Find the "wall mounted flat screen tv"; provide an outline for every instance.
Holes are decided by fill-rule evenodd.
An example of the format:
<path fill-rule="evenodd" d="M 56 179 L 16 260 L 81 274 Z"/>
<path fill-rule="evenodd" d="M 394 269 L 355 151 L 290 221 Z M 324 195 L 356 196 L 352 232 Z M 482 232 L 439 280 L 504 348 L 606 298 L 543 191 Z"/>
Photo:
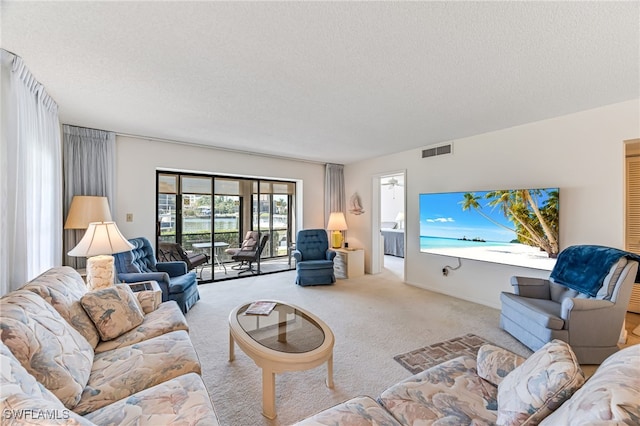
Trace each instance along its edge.
<path fill-rule="evenodd" d="M 559 249 L 559 188 L 542 188 L 538 189 L 523 189 L 419 194 L 420 222 L 420 251 L 428 253 L 549 270 L 553 268 Z"/>

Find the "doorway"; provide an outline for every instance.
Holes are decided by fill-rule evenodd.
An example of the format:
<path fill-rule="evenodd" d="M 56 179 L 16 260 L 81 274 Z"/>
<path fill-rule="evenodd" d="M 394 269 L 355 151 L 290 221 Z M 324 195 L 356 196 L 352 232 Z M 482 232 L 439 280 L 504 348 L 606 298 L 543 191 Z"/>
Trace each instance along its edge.
<path fill-rule="evenodd" d="M 405 171 L 397 171 L 379 175 L 377 191 L 378 199 L 378 214 L 377 228 L 380 234 L 381 267 L 404 280 L 405 272 L 405 262 L 406 238 L 405 234 L 406 222 L 406 184 Z"/>

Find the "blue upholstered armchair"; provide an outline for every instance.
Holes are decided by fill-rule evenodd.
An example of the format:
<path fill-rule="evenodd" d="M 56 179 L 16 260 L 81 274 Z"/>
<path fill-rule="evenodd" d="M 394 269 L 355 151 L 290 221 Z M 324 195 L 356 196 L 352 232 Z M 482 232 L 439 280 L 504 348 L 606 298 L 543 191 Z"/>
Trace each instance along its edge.
<path fill-rule="evenodd" d="M 335 251 L 329 250 L 328 238 L 325 229 L 310 229 L 306 230 L 301 230 L 297 233 L 296 248 L 292 253 L 297 262 L 297 273 L 296 284 L 303 286 L 331 284 L 335 282 L 335 278 L 333 260 L 336 255 Z"/>
<path fill-rule="evenodd" d="M 134 247 L 131 251 L 115 254 L 115 265 L 119 280 L 125 282 L 133 282 L 153 280 L 157 281 L 162 291 L 162 301 L 175 300 L 185 314 L 200 298 L 196 280 L 196 273 L 187 271 L 186 263 L 182 261 L 166 262 L 157 262 L 150 241 L 143 237 L 128 240 Z"/>

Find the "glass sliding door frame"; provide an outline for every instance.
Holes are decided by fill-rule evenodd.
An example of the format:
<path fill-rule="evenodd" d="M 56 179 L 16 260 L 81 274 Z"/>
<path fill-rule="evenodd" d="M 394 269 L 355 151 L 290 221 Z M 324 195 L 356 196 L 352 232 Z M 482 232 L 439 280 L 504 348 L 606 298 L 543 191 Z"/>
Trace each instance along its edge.
<path fill-rule="evenodd" d="M 257 231 L 262 235 L 268 232 L 269 238 L 259 259 L 272 259 L 290 256 L 292 236 L 295 235 L 295 182 L 263 179 L 238 176 L 225 176 L 157 170 L 157 183 L 156 211 L 157 219 L 156 246 L 160 241 L 179 242 L 186 251 L 206 251 L 211 257 L 211 279 L 199 282 L 210 282 L 215 280 L 234 278 L 237 274 L 227 274 L 225 264 L 234 262 L 224 249 L 240 246 L 247 230 Z M 260 260 L 254 263 L 258 273 L 262 273 Z M 224 275 L 218 273 L 222 265 L 225 271 Z M 291 263 L 289 259 L 287 266 L 284 270 L 291 268 Z"/>

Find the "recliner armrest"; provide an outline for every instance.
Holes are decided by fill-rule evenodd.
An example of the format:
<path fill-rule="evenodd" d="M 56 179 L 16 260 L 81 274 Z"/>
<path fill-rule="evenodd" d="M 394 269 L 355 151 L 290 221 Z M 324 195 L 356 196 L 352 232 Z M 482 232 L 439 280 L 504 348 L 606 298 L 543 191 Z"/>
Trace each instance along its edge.
<path fill-rule="evenodd" d="M 574 298 L 570 298 L 566 297 L 562 302 L 561 307 L 561 318 L 568 319 L 572 311 L 588 311 L 611 308 L 616 305 L 612 302 L 607 300 L 594 299 Z"/>
<path fill-rule="evenodd" d="M 160 262 L 156 263 L 156 269 L 161 272 L 165 272 L 169 274 L 170 277 L 174 277 L 186 274 L 188 272 L 186 263 L 182 261 L 174 261 L 172 262 Z"/>
<path fill-rule="evenodd" d="M 303 261 L 302 260 L 302 253 L 298 250 L 293 250 L 291 253 L 291 254 L 297 262 Z"/>
<path fill-rule="evenodd" d="M 532 298 L 550 300 L 550 288 L 549 281 L 545 279 L 529 277 L 513 276 L 511 278 L 511 284 L 514 288 L 515 295 Z"/>
<path fill-rule="evenodd" d="M 331 250 L 327 250 L 326 255 L 326 260 L 333 260 L 335 257 L 337 253 L 335 251 Z"/>

